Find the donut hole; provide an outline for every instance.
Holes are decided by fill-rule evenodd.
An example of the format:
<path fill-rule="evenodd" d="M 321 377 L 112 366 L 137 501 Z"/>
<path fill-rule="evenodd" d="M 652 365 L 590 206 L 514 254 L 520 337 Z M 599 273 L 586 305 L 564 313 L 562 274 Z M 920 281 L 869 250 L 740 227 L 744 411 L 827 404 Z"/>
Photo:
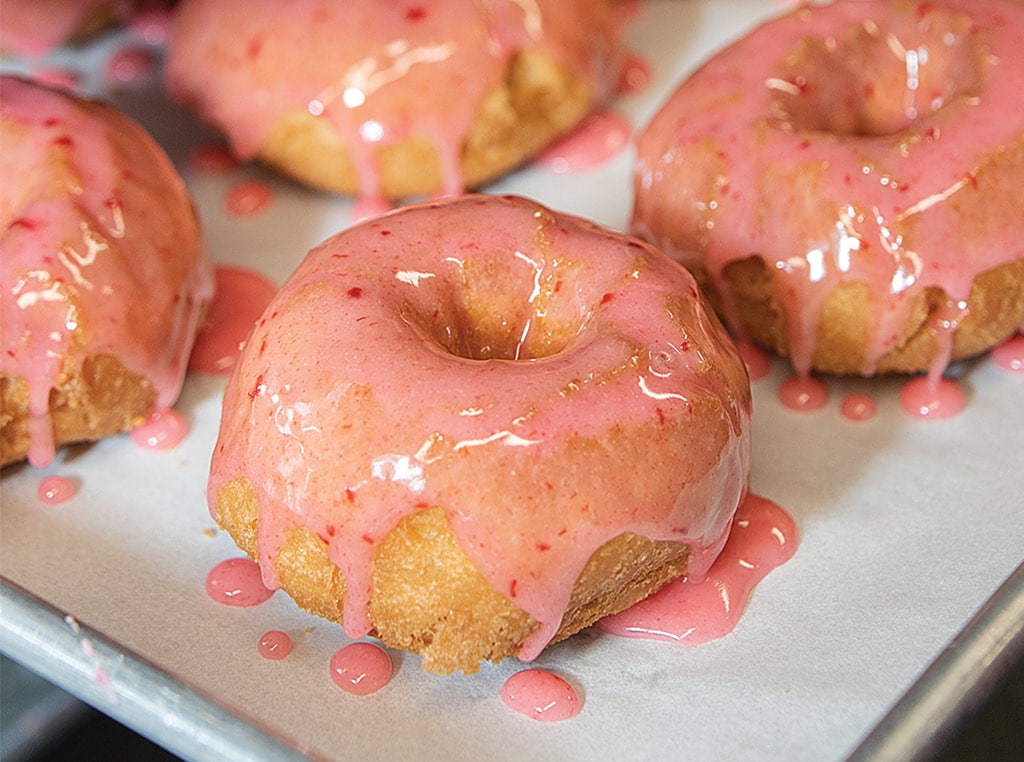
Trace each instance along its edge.
<path fill-rule="evenodd" d="M 544 261 L 518 254 L 510 260 L 505 257 L 482 257 L 459 261 L 457 274 L 439 284 L 441 292 L 421 292 L 428 298 L 406 305 L 405 319 L 423 332 L 427 339 L 443 352 L 464 359 L 527 362 L 560 354 L 572 346 L 592 311 L 577 285 L 578 268 L 562 259 Z"/>
<path fill-rule="evenodd" d="M 939 110 L 956 99 L 975 96 L 980 83 L 984 51 L 973 33 L 969 17 L 932 8 L 915 13 L 895 9 L 883 26 L 870 20 L 834 37 L 802 39 L 766 84 L 772 90 L 772 112 L 775 120 L 796 130 L 860 136 L 882 136 L 898 134 L 928 114 Z"/>

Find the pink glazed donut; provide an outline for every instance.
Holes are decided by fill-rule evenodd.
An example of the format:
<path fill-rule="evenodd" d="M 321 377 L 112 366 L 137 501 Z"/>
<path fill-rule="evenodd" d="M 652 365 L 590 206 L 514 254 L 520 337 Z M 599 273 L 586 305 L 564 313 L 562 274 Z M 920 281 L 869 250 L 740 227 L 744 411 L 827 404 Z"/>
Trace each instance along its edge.
<path fill-rule="evenodd" d="M 936 379 L 951 360 L 985 351 L 1016 331 L 1024 316 L 1024 6 L 1000 0 L 843 1 L 802 8 L 766 24 L 716 56 L 682 84 L 639 137 L 633 230 L 693 269 L 735 333 L 791 357 L 796 370 L 857 374 L 929 371 Z"/>
<path fill-rule="evenodd" d="M 133 428 L 152 412 L 164 412 L 178 399 L 200 314 L 212 295 L 213 278 L 202 249 L 199 223 L 186 186 L 165 154 L 139 124 L 104 103 L 86 100 L 11 77 L 0 77 L 0 234 L 0 464 L 27 459 L 35 465 L 46 465 L 62 443 L 96 439 Z"/>
<path fill-rule="evenodd" d="M 535 657 L 545 645 L 639 600 L 683 573 L 699 578 L 719 552 L 749 478 L 750 385 L 734 345 L 712 313 L 705 310 L 691 275 L 652 247 L 519 198 L 469 196 L 445 202 L 409 207 L 343 232 L 312 251 L 258 321 L 226 390 L 220 434 L 212 461 L 208 500 L 214 517 L 260 565 L 266 585 L 283 588 L 304 608 L 342 623 L 351 638 L 372 633 L 391 646 L 421 653 L 427 670 L 476 672 L 482 660 Z"/>

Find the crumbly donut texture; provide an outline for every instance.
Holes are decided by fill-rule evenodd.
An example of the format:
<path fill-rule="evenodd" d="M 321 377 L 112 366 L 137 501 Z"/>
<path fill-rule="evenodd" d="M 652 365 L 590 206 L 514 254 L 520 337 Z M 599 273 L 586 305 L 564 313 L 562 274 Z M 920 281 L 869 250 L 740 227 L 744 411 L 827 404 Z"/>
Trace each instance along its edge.
<path fill-rule="evenodd" d="M 1024 322 L 1024 111 L 1019 104 L 1024 85 L 1024 7 L 1001 0 L 918 2 L 842 1 L 804 8 L 764 25 L 708 61 L 673 94 L 639 137 L 633 230 L 695 270 L 734 333 L 790 357 L 799 374 L 814 370 L 843 374 L 927 371 L 937 378 L 949 361 L 978 354 L 1011 336 Z"/>
<path fill-rule="evenodd" d="M 684 573 L 702 575 L 720 550 L 748 479 L 750 393 L 745 368 L 719 321 L 704 307 L 690 274 L 651 247 L 519 198 L 471 196 L 401 210 L 347 230 L 312 251 L 259 320 L 229 383 L 207 492 L 212 515 L 260 565 L 266 584 L 284 589 L 304 608 L 342 624 L 352 638 L 372 633 L 388 645 L 422 654 L 424 669 L 475 673 L 481 661 L 535 657 L 543 647 L 635 602 Z"/>
<path fill-rule="evenodd" d="M 108 106 L 10 77 L 0 79 L 0 127 L 3 143 L 0 174 L 4 192 L 0 206 L 0 287 L 5 298 L 0 303 L 0 424 L 0 460 L 4 465 L 27 457 L 34 465 L 45 465 L 62 443 L 95 439 L 135 427 L 151 412 L 168 410 L 180 391 L 199 316 L 212 292 L 212 274 L 200 248 L 199 224 L 189 195 L 169 159 L 140 125 Z"/>
<path fill-rule="evenodd" d="M 282 172 L 317 188 L 375 199 L 457 193 L 478 186 L 522 163 L 578 123 L 613 90 L 623 61 L 616 16 L 608 0 L 541 0 L 528 6 L 506 0 L 483 4 L 461 0 L 429 0 L 413 7 L 362 0 L 345 4 L 313 3 L 300 11 L 278 0 L 185 0 L 178 11 L 169 46 L 167 81 L 170 93 L 224 131 L 237 154 L 258 158 Z"/>

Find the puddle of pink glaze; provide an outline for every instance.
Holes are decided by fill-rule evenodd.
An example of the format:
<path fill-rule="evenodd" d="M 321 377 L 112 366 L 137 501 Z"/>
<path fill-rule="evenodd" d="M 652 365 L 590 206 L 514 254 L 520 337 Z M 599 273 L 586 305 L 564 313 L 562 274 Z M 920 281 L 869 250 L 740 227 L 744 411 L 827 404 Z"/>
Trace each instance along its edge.
<path fill-rule="evenodd" d="M 172 409 L 165 411 L 155 411 L 149 414 L 145 421 L 131 431 L 131 438 L 139 446 L 147 449 L 158 450 L 172 449 L 182 442 L 188 432 L 188 427 L 182 416 L 176 411 Z"/>
<path fill-rule="evenodd" d="M 745 364 L 751 381 L 761 380 L 767 376 L 770 370 L 771 365 L 771 361 L 767 353 L 762 349 L 756 345 L 748 341 L 740 341 L 737 346 L 741 358 Z"/>
<path fill-rule="evenodd" d="M 148 77 L 156 70 L 156 58 L 152 52 L 148 50 L 135 48 L 127 48 L 113 54 L 106 65 L 106 76 L 108 81 L 115 84 L 132 84 L 140 82 Z"/>
<path fill-rule="evenodd" d="M 651 81 L 651 67 L 647 60 L 638 54 L 630 53 L 627 57 L 617 85 L 617 93 L 621 96 L 635 93 L 645 90 Z"/>
<path fill-rule="evenodd" d="M 558 173 L 578 172 L 599 166 L 617 154 L 628 144 L 633 128 L 625 117 L 611 110 L 599 110 L 588 116 L 576 130 L 546 148 L 537 158 L 537 163 L 547 167 Z"/>
<path fill-rule="evenodd" d="M 875 417 L 877 410 L 877 406 L 873 398 L 865 394 L 853 393 L 844 397 L 840 404 L 840 412 L 843 417 L 851 421 L 860 422 L 867 421 Z"/>
<path fill-rule="evenodd" d="M 153 46 L 162 46 L 166 42 L 171 23 L 172 13 L 169 8 L 153 8 L 137 12 L 131 19 L 128 25 L 129 29 L 146 43 Z"/>
<path fill-rule="evenodd" d="M 196 338 L 189 363 L 190 370 L 214 374 L 228 374 L 238 360 L 241 345 L 277 290 L 275 285 L 259 273 L 243 268 L 224 266 L 217 266 L 215 273 L 215 296 Z"/>
<path fill-rule="evenodd" d="M 778 391 L 778 397 L 781 403 L 786 407 L 793 410 L 804 412 L 817 410 L 823 407 L 828 401 L 828 393 L 824 383 L 812 377 L 806 377 L 794 376 L 783 382 Z"/>
<path fill-rule="evenodd" d="M 798 536 L 795 522 L 782 508 L 767 499 L 749 494 L 737 511 L 727 543 L 702 582 L 696 583 L 684 578 L 670 584 L 655 594 L 625 611 L 600 620 L 596 626 L 602 631 L 619 636 L 663 640 L 689 645 L 698 645 L 724 636 L 734 629 L 754 588 L 770 571 L 788 561 L 796 551 Z"/>
<path fill-rule="evenodd" d="M 282 660 L 289 654 L 292 648 L 292 641 L 290 637 L 287 633 L 277 630 L 272 630 L 264 633 L 261 637 L 258 644 L 258 651 L 260 655 L 269 660 Z"/>
<path fill-rule="evenodd" d="M 247 558 L 232 558 L 218 563 L 207 575 L 205 586 L 209 597 L 217 602 L 236 607 L 249 607 L 258 605 L 270 598 L 273 592 L 264 586 L 258 564 Z"/>
<path fill-rule="evenodd" d="M 930 420 L 940 420 L 949 418 L 957 414 L 963 409 L 965 402 L 963 392 L 956 383 L 948 379 L 942 378 L 934 385 L 928 377 L 922 376 L 911 380 L 901 389 L 900 400 L 905 411 L 912 416 Z"/>
<path fill-rule="evenodd" d="M 228 190 L 224 203 L 224 207 L 227 212 L 236 216 L 249 216 L 260 212 L 270 205 L 273 198 L 273 191 L 267 183 L 259 180 L 245 180 L 237 183 Z"/>
<path fill-rule="evenodd" d="M 1015 373 L 1024 373 L 1024 334 L 1018 333 L 995 348 L 991 355 L 992 359 L 998 366 Z"/>
<path fill-rule="evenodd" d="M 506 680 L 501 691 L 502 700 L 509 708 L 532 719 L 544 722 L 554 722 L 568 720 L 578 715 L 582 708 L 582 702 L 576 690 L 564 679 L 552 673 L 538 669 L 529 669 L 515 673 Z"/>
<path fill-rule="evenodd" d="M 71 481 L 63 477 L 57 476 L 48 476 L 41 481 L 37 489 L 37 496 L 40 501 L 47 504 L 59 504 L 64 502 L 71 498 L 75 493 L 75 488 Z"/>
<path fill-rule="evenodd" d="M 239 163 L 227 146 L 220 144 L 207 144 L 196 148 L 191 151 L 187 160 L 189 168 L 198 173 L 208 175 L 223 175 L 238 169 Z"/>
<path fill-rule="evenodd" d="M 330 659 L 330 671 L 333 682 L 344 691 L 356 695 L 368 695 L 381 689 L 391 680 L 393 669 L 390 657 L 384 649 L 372 643 L 364 642 L 356 642 L 348 645 L 338 650 Z"/>

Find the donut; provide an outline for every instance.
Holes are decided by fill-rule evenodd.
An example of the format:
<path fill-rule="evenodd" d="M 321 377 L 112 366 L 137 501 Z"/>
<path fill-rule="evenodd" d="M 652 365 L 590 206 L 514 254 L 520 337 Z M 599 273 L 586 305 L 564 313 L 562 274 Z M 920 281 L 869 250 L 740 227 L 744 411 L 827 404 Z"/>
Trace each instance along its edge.
<path fill-rule="evenodd" d="M 170 94 L 225 132 L 234 151 L 243 158 L 258 157 L 267 164 L 313 187 L 374 199 L 457 193 L 477 186 L 517 166 L 578 123 L 612 91 L 624 62 L 615 15 L 609 0 L 487 0 L 450 0 L 310 2 L 298 7 L 284 0 L 187 0 L 181 3 L 170 34 L 166 81 Z"/>
<path fill-rule="evenodd" d="M 68 442 L 96 439 L 135 427 L 151 412 L 168 410 L 179 394 L 200 311 L 211 296 L 212 276 L 200 246 L 200 230 L 189 194 L 171 162 L 141 126 L 108 105 L 79 98 L 11 77 L 0 78 L 0 184 L 4 188 L 0 208 L 0 457 L 3 465 L 27 458 L 36 466 L 52 461 L 55 447 Z"/>
<path fill-rule="evenodd" d="M 225 391 L 221 428 L 212 458 L 208 497 L 212 516 L 259 565 L 267 587 L 284 589 L 301 607 L 342 624 L 351 638 L 372 634 L 389 646 L 419 654 L 426 671 L 474 673 L 483 660 L 533 659 L 545 646 L 637 601 L 684 573 L 699 579 L 721 548 L 749 477 L 750 385 L 735 346 L 685 270 L 648 245 L 517 197 L 470 196 L 407 207 L 340 233 L 311 251 L 257 322 Z"/>
<path fill-rule="evenodd" d="M 674 92 L 638 137 L 632 230 L 687 265 L 707 289 L 735 335 L 790 357 L 796 371 L 869 376 L 887 372 L 928 373 L 937 381 L 950 361 L 982 353 L 1008 337 L 1024 322 L 1024 81 L 1024 5 L 998 0 L 842 1 L 805 7 L 765 24 L 709 60 Z"/>

